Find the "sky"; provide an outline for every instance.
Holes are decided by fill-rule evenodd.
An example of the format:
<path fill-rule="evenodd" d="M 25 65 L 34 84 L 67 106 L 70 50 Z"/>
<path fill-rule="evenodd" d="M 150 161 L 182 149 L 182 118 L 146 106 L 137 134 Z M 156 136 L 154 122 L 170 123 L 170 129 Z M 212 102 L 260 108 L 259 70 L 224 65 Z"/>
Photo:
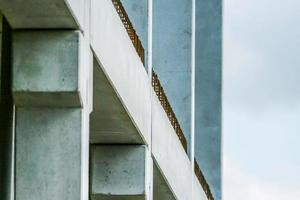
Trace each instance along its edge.
<path fill-rule="evenodd" d="M 223 200 L 300 200 L 300 195 L 300 0 L 224 0 L 223 39 Z"/>

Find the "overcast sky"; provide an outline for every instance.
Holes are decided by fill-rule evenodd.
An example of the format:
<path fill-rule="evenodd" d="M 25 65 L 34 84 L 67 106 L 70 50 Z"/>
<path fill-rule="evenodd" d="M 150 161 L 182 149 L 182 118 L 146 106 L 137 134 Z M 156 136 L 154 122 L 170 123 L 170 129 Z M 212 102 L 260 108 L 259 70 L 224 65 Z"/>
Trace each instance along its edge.
<path fill-rule="evenodd" d="M 223 98 L 223 182 L 224 200 L 300 200 L 300 194 L 300 0 L 224 0 L 224 33 L 223 41 L 224 45 Z"/>

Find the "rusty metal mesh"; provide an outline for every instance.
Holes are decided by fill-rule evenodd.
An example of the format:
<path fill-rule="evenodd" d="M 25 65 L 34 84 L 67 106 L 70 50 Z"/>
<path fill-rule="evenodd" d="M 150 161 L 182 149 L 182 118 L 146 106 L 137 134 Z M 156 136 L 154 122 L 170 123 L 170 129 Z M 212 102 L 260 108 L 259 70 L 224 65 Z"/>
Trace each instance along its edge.
<path fill-rule="evenodd" d="M 162 87 L 157 75 L 153 70 L 152 72 L 152 85 L 157 96 L 161 103 L 161 104 L 165 111 L 168 117 L 170 122 L 174 129 L 180 141 L 186 152 L 187 152 L 187 142 L 179 123 L 173 110 L 164 91 L 163 87 Z"/>
<path fill-rule="evenodd" d="M 123 24 L 134 46 L 136 50 L 136 51 L 140 58 L 143 64 L 145 64 L 144 53 L 144 49 L 140 40 L 128 16 L 120 0 L 112 0 L 112 2 Z"/>
<path fill-rule="evenodd" d="M 175 114 L 170 104 L 162 86 L 160 82 L 156 73 L 152 70 L 152 85 L 157 96 L 161 104 L 167 115 L 169 120 L 177 135 L 182 145 L 187 153 L 187 142 L 179 123 Z M 144 49 L 140 40 L 136 33 L 136 32 L 120 0 L 111 0 L 125 28 L 143 64 L 145 64 L 144 55 Z M 214 199 L 207 182 L 205 179 L 203 174 L 196 160 L 194 159 L 195 165 L 194 171 L 208 198 L 208 200 L 212 200 Z"/>
<path fill-rule="evenodd" d="M 153 70 L 152 81 L 152 85 L 154 89 L 154 90 L 158 97 L 175 131 L 185 150 L 186 152 L 187 150 L 187 142 L 175 114 L 172 109 L 158 78 L 155 72 Z M 137 52 L 143 63 L 144 65 L 144 49 L 138 36 L 137 35 L 135 30 L 120 0 L 112 0 L 112 2 L 125 28 Z"/>
<path fill-rule="evenodd" d="M 214 200 L 214 199 L 209 186 L 200 168 L 198 163 L 197 162 L 195 158 L 194 163 L 194 170 L 197 177 L 204 191 L 205 192 L 208 199 L 209 200 Z"/>

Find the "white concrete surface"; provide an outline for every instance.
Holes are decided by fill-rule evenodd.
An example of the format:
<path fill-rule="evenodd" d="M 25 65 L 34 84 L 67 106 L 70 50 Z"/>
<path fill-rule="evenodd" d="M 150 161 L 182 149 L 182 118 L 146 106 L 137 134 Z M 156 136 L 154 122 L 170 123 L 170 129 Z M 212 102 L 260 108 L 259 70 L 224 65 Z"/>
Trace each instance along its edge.
<path fill-rule="evenodd" d="M 150 140 L 151 120 L 149 116 L 151 103 L 150 98 L 149 87 L 151 87 L 148 81 L 148 77 L 144 67 L 117 13 L 110 0 L 91 0 L 91 46 L 95 54 L 96 58 L 103 68 L 103 70 L 111 83 L 120 99 L 139 132 L 146 142 Z"/>
<path fill-rule="evenodd" d="M 202 190 L 202 186 L 201 186 L 199 181 L 195 174 L 194 173 L 192 177 L 193 191 L 193 200 L 207 200 L 207 197 L 203 189 Z"/>
<path fill-rule="evenodd" d="M 166 114 L 161 105 L 157 97 L 153 93 L 153 104 L 152 110 L 153 114 L 152 131 L 153 136 L 152 147 L 152 151 L 153 157 L 171 189 L 173 192 L 176 199 L 183 200 L 191 199 L 194 200 L 206 200 L 207 198 L 200 184 L 191 167 L 191 163 L 178 138 L 175 132 L 168 119 Z M 193 192 L 192 189 L 192 184 L 193 186 Z"/>
<path fill-rule="evenodd" d="M 91 46 L 98 61 L 102 69 L 131 118 L 135 124 L 139 132 L 147 143 L 150 139 L 151 121 L 149 113 L 151 105 L 150 96 L 153 95 L 152 110 L 153 115 L 152 128 L 152 153 L 153 157 L 177 199 L 182 200 L 188 200 L 192 199 L 192 194 L 191 185 L 193 184 L 192 179 L 193 172 L 190 161 L 164 111 L 154 92 L 150 94 L 150 85 L 148 81 L 147 75 L 139 58 L 129 38 L 125 29 L 110 0 L 96 1 L 98 0 L 92 0 L 91 5 Z M 201 187 L 195 189 L 195 196 L 201 196 L 197 193 L 203 189 Z"/>
<path fill-rule="evenodd" d="M 137 130 L 135 126 L 115 91 L 113 87 L 106 76 L 103 72 L 103 67 L 100 67 L 99 63 L 95 59 L 93 70 L 93 110 L 90 116 L 90 142 L 94 144 L 145 144 L 145 142 Z"/>
<path fill-rule="evenodd" d="M 146 167 L 146 163 L 150 155 L 147 151 L 147 147 L 143 145 L 93 145 L 91 148 L 91 198 L 94 200 L 108 199 L 131 200 L 146 200 L 146 196 L 148 196 L 147 189 L 149 186 L 146 180 L 146 175 L 148 172 Z"/>
<path fill-rule="evenodd" d="M 81 0 L 25 0 L 27 1 L 21 0 L 0 0 L 0 7 L 2 12 L 7 18 L 10 24 L 14 28 L 40 28 L 44 29 L 49 28 L 60 28 L 81 29 L 82 26 L 83 28 L 84 4 L 87 1 Z"/>
<path fill-rule="evenodd" d="M 153 136 L 152 137 L 152 152 L 154 159 L 168 182 L 177 199 L 182 200 L 191 199 L 191 178 L 192 172 L 189 159 L 174 130 L 169 120 L 153 90 L 153 101 L 152 114 L 153 112 L 152 132 Z"/>

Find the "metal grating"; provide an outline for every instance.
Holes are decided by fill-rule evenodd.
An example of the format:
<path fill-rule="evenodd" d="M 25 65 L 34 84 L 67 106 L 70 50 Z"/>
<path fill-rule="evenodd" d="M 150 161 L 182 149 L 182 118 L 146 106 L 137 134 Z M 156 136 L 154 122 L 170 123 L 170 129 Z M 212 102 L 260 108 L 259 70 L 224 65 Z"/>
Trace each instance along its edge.
<path fill-rule="evenodd" d="M 194 170 L 197 177 L 204 191 L 205 192 L 208 199 L 209 200 L 214 200 L 214 199 L 209 186 L 199 166 L 195 158 L 194 163 Z"/>
<path fill-rule="evenodd" d="M 187 153 L 187 142 L 179 123 L 173 110 L 164 91 L 163 87 L 162 87 L 157 75 L 153 70 L 152 72 L 152 85 L 157 96 L 161 104 L 167 115 L 169 120 L 177 135 L 182 145 Z M 140 40 L 136 33 L 136 32 L 120 0 L 111 0 L 125 28 L 143 64 L 145 64 L 144 55 L 144 49 Z M 208 184 L 196 160 L 194 160 L 195 166 L 194 171 L 197 177 L 207 196 L 208 200 L 214 200 L 214 199 Z"/>
<path fill-rule="evenodd" d="M 157 75 L 153 70 L 152 73 L 152 85 L 156 94 L 158 97 L 162 106 L 164 109 L 179 139 L 186 152 L 187 152 L 187 142 L 179 123 L 173 110 L 164 91 L 163 87 L 162 87 Z"/>
<path fill-rule="evenodd" d="M 173 127 L 178 137 L 186 152 L 187 152 L 187 142 L 174 112 L 170 105 L 170 104 L 157 76 L 155 72 L 153 70 L 152 75 L 152 85 L 156 94 L 158 97 L 169 119 L 169 120 Z M 136 33 L 130 20 L 120 0 L 112 0 L 112 2 L 125 28 L 135 48 L 137 53 L 141 59 L 144 65 L 144 49 L 139 38 Z"/>
<path fill-rule="evenodd" d="M 136 50 L 136 51 L 140 58 L 143 64 L 145 64 L 144 53 L 144 49 L 140 40 L 128 16 L 120 0 L 112 0 L 112 2 L 123 24 L 134 46 Z"/>

